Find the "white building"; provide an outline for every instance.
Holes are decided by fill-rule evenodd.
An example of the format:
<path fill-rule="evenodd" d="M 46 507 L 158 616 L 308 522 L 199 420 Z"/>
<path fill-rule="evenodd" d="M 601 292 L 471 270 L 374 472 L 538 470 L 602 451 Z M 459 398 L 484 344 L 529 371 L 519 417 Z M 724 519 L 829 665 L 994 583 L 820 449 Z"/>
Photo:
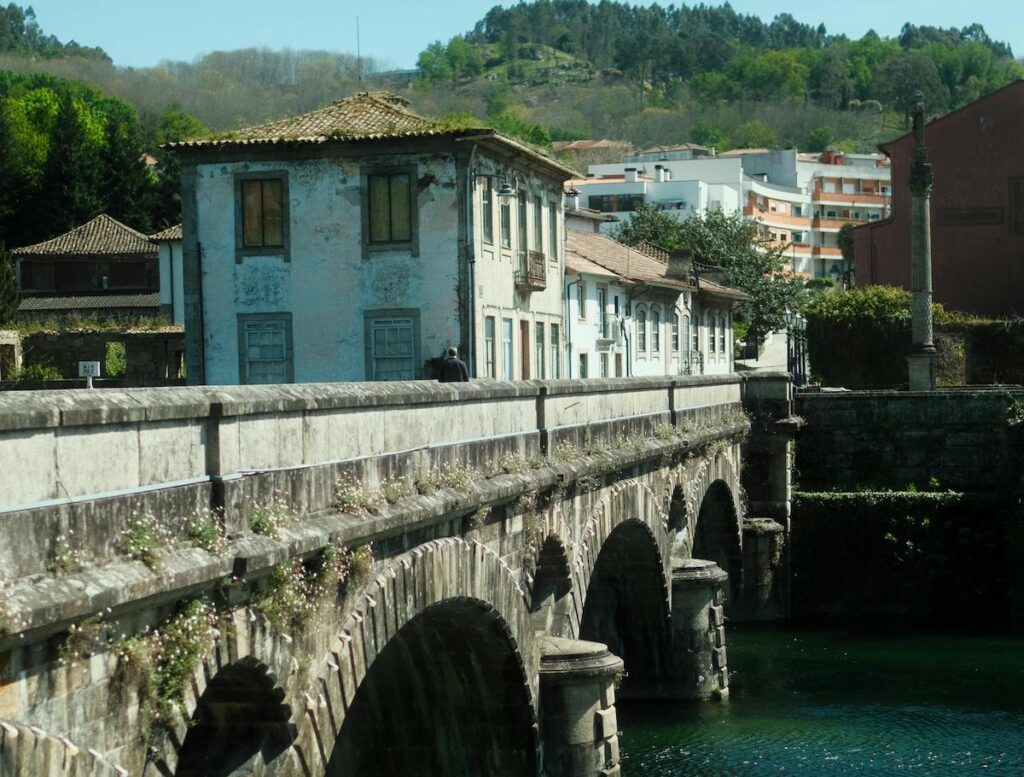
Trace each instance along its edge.
<path fill-rule="evenodd" d="M 745 295 L 701 277 L 688 257 L 676 257 L 652 247 L 640 251 L 593 232 L 569 229 L 566 242 L 567 289 L 565 319 L 570 377 L 607 377 L 730 373 L 734 368 L 732 310 Z"/>
<path fill-rule="evenodd" d="M 646 152 L 634 161 L 590 166 L 587 179 L 570 181 L 570 185 L 579 195 L 578 205 L 626 220 L 639 203 L 659 208 L 682 220 L 694 214 L 719 209 L 727 213 L 740 213 L 761 223 L 761 236 L 771 245 L 783 249 L 793 271 L 807 277 L 836 275 L 843 270 L 837 234 L 844 223 L 860 224 L 887 216 L 890 193 L 890 172 L 886 158 L 876 154 L 798 154 L 795 150 L 739 149 L 713 157 L 679 158 L 679 154 L 667 150 L 662 156 Z"/>
<path fill-rule="evenodd" d="M 182 254 L 182 226 L 178 224 L 149 236 L 150 241 L 157 243 L 160 286 L 160 304 L 162 313 L 168 317 L 173 324 L 180 325 L 184 324 L 184 288 Z"/>
<path fill-rule="evenodd" d="M 311 113 L 220 136 L 172 144 L 182 161 L 184 285 L 187 369 L 190 382 L 215 384 L 355 380 L 392 380 L 430 377 L 435 363 L 450 345 L 461 347 L 472 375 L 516 378 L 560 376 L 563 252 L 562 187 L 572 171 L 489 128 L 456 129 L 412 113 L 403 99 L 383 93 L 363 93 Z"/>

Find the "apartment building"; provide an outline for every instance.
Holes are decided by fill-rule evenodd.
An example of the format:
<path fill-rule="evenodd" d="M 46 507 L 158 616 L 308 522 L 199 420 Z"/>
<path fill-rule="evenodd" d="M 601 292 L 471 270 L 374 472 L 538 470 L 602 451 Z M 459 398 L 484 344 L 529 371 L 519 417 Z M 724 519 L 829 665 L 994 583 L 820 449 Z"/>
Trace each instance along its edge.
<path fill-rule="evenodd" d="M 626 221 L 640 203 L 659 208 L 682 220 L 696 213 L 719 209 L 729 213 L 740 213 L 761 223 L 761 237 L 786 253 L 792 271 L 809 277 L 834 277 L 846 272 L 837 236 L 844 223 L 862 224 L 880 220 L 887 216 L 891 194 L 889 161 L 879 154 L 841 154 L 833 151 L 804 155 L 795 150 L 739 149 L 715 156 L 680 159 L 667 151 L 659 162 L 647 151 L 625 162 L 590 166 L 587 179 L 570 181 L 581 205 Z"/>

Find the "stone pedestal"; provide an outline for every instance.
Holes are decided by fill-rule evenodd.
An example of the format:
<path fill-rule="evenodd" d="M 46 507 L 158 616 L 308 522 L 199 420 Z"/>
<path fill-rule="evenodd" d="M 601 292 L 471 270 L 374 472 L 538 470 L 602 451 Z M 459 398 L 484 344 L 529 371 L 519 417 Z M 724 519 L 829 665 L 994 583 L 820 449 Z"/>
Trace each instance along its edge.
<path fill-rule="evenodd" d="M 909 378 L 909 391 L 930 391 L 935 390 L 936 386 L 935 364 L 936 356 L 934 348 L 933 349 L 911 354 L 907 358 Z"/>
<path fill-rule="evenodd" d="M 673 698 L 683 700 L 700 700 L 725 697 L 728 693 L 724 619 L 724 598 L 728 575 L 711 560 L 689 559 L 672 570 L 672 636 L 671 677 L 666 679 Z"/>
<path fill-rule="evenodd" d="M 770 621 L 785 618 L 788 612 L 786 579 L 784 563 L 787 535 L 784 525 L 769 518 L 748 518 L 743 521 L 743 591 L 738 600 L 730 602 L 730 619 L 737 622 L 750 621 Z"/>
<path fill-rule="evenodd" d="M 614 685 L 623 672 L 623 662 L 600 643 L 546 636 L 540 638 L 540 700 L 544 774 L 548 777 L 618 777 L 620 772 Z"/>

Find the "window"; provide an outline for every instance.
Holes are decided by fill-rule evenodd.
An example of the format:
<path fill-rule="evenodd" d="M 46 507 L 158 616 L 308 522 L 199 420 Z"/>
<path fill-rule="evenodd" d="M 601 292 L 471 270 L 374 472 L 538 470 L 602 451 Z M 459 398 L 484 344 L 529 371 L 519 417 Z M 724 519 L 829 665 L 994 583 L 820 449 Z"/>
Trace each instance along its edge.
<path fill-rule="evenodd" d="M 578 318 L 581 320 L 585 320 L 586 316 L 585 297 L 585 286 L 584 282 L 580 281 L 577 286 L 577 304 Z"/>
<path fill-rule="evenodd" d="M 594 210 L 607 213 L 614 212 L 630 212 L 635 210 L 644 203 L 644 194 L 611 194 L 609 195 L 592 195 L 588 197 L 588 207 Z"/>
<path fill-rule="evenodd" d="M 825 181 L 822 188 L 825 193 L 836 193 L 836 183 L 829 181 Z"/>
<path fill-rule="evenodd" d="M 240 261 L 247 255 L 283 255 L 286 261 L 290 258 L 288 251 L 288 195 L 287 178 L 284 173 L 248 173 L 236 175 L 236 261 Z"/>
<path fill-rule="evenodd" d="M 496 324 L 495 317 L 491 316 L 486 316 L 484 322 L 485 358 L 485 373 L 488 378 L 496 378 Z"/>
<path fill-rule="evenodd" d="M 367 212 L 368 243 L 372 245 L 410 243 L 414 240 L 413 229 L 414 224 L 413 211 L 413 189 L 414 173 L 409 170 L 377 172 L 367 174 L 368 205 Z"/>
<path fill-rule="evenodd" d="M 709 313 L 707 317 L 707 324 L 709 333 L 708 342 L 708 349 L 710 353 L 715 353 L 716 351 L 715 329 L 716 325 L 716 320 L 715 315 Z"/>
<path fill-rule="evenodd" d="M 692 343 L 691 350 L 695 352 L 700 352 L 700 324 L 701 322 L 699 314 L 694 314 L 692 322 Z"/>
<path fill-rule="evenodd" d="M 690 344 L 690 316 L 684 316 L 683 320 L 682 343 L 689 348 Z"/>
<path fill-rule="evenodd" d="M 550 353 L 551 377 L 555 379 L 560 378 L 560 341 L 559 332 L 560 328 L 558 324 L 551 324 L 549 328 L 550 344 Z"/>
<path fill-rule="evenodd" d="M 241 314 L 237 317 L 239 345 L 239 381 L 243 384 L 273 384 L 294 382 L 292 342 L 292 321 L 290 313 L 273 313 L 269 314 Z"/>
<path fill-rule="evenodd" d="M 545 367 L 545 349 L 544 324 L 538 321 L 535 325 L 535 376 L 539 379 L 543 379 L 547 377 Z"/>
<path fill-rule="evenodd" d="M 637 335 L 637 345 L 638 351 L 643 352 L 647 351 L 647 330 L 646 311 L 642 310 L 638 310 L 636 315 Z"/>
<path fill-rule="evenodd" d="M 598 322 L 597 323 L 599 333 L 602 338 L 609 338 L 609 330 L 606 312 L 607 304 L 607 288 L 598 285 L 597 292 Z"/>
<path fill-rule="evenodd" d="M 579 378 L 588 378 L 588 355 L 585 353 L 581 353 L 579 356 Z"/>
<path fill-rule="evenodd" d="M 553 262 L 557 262 L 559 255 L 559 241 L 558 218 L 559 206 L 552 200 L 549 204 L 549 254 L 548 259 Z"/>
<path fill-rule="evenodd" d="M 502 248 L 511 248 L 511 205 L 509 197 L 500 197 L 500 242 Z"/>
<path fill-rule="evenodd" d="M 723 312 L 719 317 L 719 352 L 724 355 L 726 354 L 726 345 L 727 341 L 726 337 L 727 325 L 727 316 Z"/>
<path fill-rule="evenodd" d="M 494 222 L 494 192 L 491 178 L 485 177 L 480 179 L 481 183 L 481 208 L 482 238 L 485 243 L 494 244 L 494 234 L 493 230 Z"/>
<path fill-rule="evenodd" d="M 780 232 L 780 238 L 778 238 L 782 241 L 787 241 L 788 239 L 788 233 L 784 232 Z"/>
<path fill-rule="evenodd" d="M 1009 179 L 1009 227 L 1010 235 L 1017 236 L 1024 235 L 1024 178 L 1018 177 Z"/>
<path fill-rule="evenodd" d="M 514 367 L 513 360 L 513 320 L 508 318 L 502 318 L 502 325 L 503 372 L 503 377 L 508 380 L 512 380 Z"/>
<path fill-rule="evenodd" d="M 367 311 L 364 315 L 364 330 L 367 380 L 376 381 L 412 380 L 416 378 L 416 369 L 419 362 L 419 311 L 415 309 Z"/>
<path fill-rule="evenodd" d="M 544 250 L 543 233 L 543 199 L 539 196 L 535 196 L 533 204 L 533 217 L 534 231 L 533 250 L 540 252 Z"/>
<path fill-rule="evenodd" d="M 680 349 L 680 316 L 678 311 L 674 311 L 672 319 L 671 342 L 671 347 L 673 352 L 678 352 Z"/>
<path fill-rule="evenodd" d="M 607 352 L 599 354 L 600 364 L 600 375 L 603 379 L 609 377 L 609 356 Z"/>
<path fill-rule="evenodd" d="M 654 309 L 651 314 L 652 349 L 655 355 L 660 355 L 660 310 Z"/>

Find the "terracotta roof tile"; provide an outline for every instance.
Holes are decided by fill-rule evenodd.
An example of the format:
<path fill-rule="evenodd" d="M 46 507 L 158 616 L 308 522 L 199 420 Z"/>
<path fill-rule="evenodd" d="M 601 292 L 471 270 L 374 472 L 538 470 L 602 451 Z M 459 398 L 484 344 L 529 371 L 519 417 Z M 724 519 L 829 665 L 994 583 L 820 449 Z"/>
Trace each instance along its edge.
<path fill-rule="evenodd" d="M 182 226 L 180 223 L 165 229 L 148 236 L 150 240 L 155 242 L 181 240 L 183 235 L 182 230 Z"/>
<path fill-rule="evenodd" d="M 407 100 L 385 92 L 361 93 L 308 113 L 218 135 L 168 144 L 172 147 L 192 147 L 292 141 L 305 142 L 392 137 L 410 137 L 447 134 L 485 129 L 481 127 L 457 130 L 449 125 L 420 116 L 409 110 Z"/>
<path fill-rule="evenodd" d="M 156 248 L 147 236 L 119 222 L 106 214 L 101 214 L 90 221 L 64 234 L 40 243 L 15 249 L 12 253 L 17 256 L 95 256 L 100 255 L 123 256 L 156 256 Z"/>
<path fill-rule="evenodd" d="M 666 277 L 665 272 L 667 268 L 665 264 L 638 250 L 618 242 L 604 235 L 571 229 L 566 231 L 566 242 L 567 252 L 597 264 L 612 271 L 623 278 L 647 284 L 686 290 L 696 290 L 693 286 L 679 279 Z"/>

